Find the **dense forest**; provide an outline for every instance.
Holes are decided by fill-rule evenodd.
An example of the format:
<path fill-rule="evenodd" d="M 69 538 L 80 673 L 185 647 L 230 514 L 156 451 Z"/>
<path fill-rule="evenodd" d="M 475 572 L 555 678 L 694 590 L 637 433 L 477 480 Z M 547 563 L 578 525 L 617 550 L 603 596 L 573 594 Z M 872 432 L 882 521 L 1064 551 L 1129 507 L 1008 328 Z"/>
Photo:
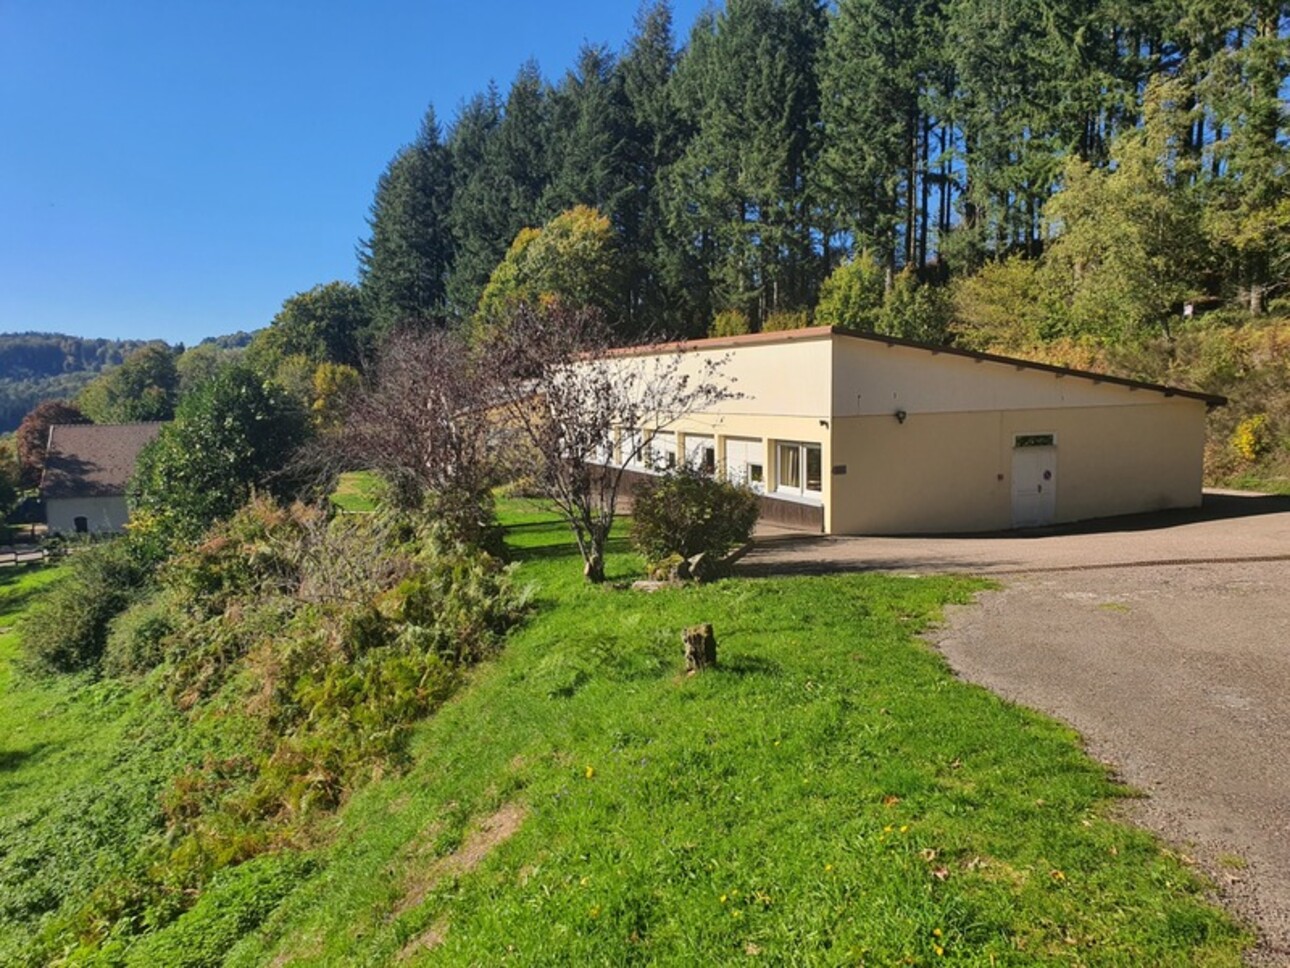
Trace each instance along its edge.
<path fill-rule="evenodd" d="M 415 140 L 397 153 L 377 185 L 369 238 L 361 253 L 361 276 L 377 320 L 472 315 L 491 276 L 522 229 L 542 225 L 574 205 L 592 206 L 610 220 L 620 269 L 609 308 L 629 328 L 703 334 L 720 311 L 738 310 L 755 329 L 779 313 L 811 312 L 832 272 L 851 258 L 873 260 L 888 294 L 900 284 L 945 284 L 1010 255 L 1037 260 L 1060 238 L 1076 305 L 1083 273 L 1124 289 L 1146 281 L 1151 306 L 1081 306 L 1060 324 L 1072 332 L 1108 327 L 1107 315 L 1155 325 L 1190 301 L 1239 300 L 1258 313 L 1281 291 L 1287 269 L 1286 115 L 1281 93 L 1287 71 L 1286 4 L 1277 2 L 1063 3 L 956 0 L 732 0 L 699 19 L 681 44 L 665 3 L 645 8 L 623 52 L 587 45 L 572 68 L 552 83 L 527 63 L 504 94 L 492 85 L 466 102 L 445 131 L 431 108 Z"/>
<path fill-rule="evenodd" d="M 61 334 L 27 332 L 0 334 L 0 435 L 13 431 L 27 414 L 43 401 L 58 399 L 75 399 L 99 376 L 118 367 L 132 354 L 148 345 L 148 341 L 85 338 Z M 251 333 L 239 332 L 203 340 L 199 347 L 209 347 L 203 353 L 242 348 L 251 341 Z"/>
<path fill-rule="evenodd" d="M 13 431 L 25 415 L 41 401 L 58 398 L 73 398 L 102 371 L 121 364 L 130 353 L 145 345 L 145 341 L 84 338 L 59 334 L 27 332 L 0 335 L 0 434 Z"/>

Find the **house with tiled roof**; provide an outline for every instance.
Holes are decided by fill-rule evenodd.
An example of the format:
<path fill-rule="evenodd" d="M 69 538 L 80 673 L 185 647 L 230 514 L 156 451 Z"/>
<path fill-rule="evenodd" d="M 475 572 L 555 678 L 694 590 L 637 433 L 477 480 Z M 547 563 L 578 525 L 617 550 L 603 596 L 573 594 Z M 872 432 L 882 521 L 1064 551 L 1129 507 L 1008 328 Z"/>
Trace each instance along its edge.
<path fill-rule="evenodd" d="M 157 436 L 163 424 L 154 422 L 112 425 L 52 425 L 50 430 L 40 491 L 44 506 L 49 533 L 116 533 L 122 531 L 129 517 L 125 497 L 126 487 L 141 449 Z"/>

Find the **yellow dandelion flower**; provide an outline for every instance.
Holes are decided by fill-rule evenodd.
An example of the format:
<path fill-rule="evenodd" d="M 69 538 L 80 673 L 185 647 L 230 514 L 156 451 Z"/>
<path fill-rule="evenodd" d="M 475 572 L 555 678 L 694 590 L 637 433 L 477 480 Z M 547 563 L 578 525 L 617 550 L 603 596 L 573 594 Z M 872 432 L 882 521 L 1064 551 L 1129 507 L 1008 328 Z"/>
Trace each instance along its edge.
<path fill-rule="evenodd" d="M 932 932 L 934 936 L 938 938 L 942 937 L 943 933 L 940 928 L 935 928 Z"/>
<path fill-rule="evenodd" d="M 892 825 L 888 825 L 883 828 L 883 833 L 891 833 L 893 829 Z"/>
<path fill-rule="evenodd" d="M 723 905 L 727 903 L 728 899 L 728 895 L 722 894 L 719 899 L 719 903 L 723 904 Z"/>
<path fill-rule="evenodd" d="M 824 868 L 825 872 L 829 872 L 833 870 L 833 865 L 829 863 L 825 863 Z"/>
<path fill-rule="evenodd" d="M 591 908 L 589 912 L 589 916 L 594 919 L 599 917 L 601 910 L 601 906 L 597 905 Z"/>
<path fill-rule="evenodd" d="M 934 947 L 934 951 L 938 957 L 944 955 L 944 948 L 938 945 Z"/>
<path fill-rule="evenodd" d="M 594 777 L 595 773 L 594 767 L 588 765 L 585 770 L 585 778 L 590 779 Z"/>

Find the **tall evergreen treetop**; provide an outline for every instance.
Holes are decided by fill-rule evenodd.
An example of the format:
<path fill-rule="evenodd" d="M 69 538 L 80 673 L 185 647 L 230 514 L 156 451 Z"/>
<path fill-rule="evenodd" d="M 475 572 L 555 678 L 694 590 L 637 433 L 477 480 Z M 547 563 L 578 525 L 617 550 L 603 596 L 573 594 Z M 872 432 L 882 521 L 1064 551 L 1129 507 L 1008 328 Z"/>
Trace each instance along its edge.
<path fill-rule="evenodd" d="M 452 158 L 442 143 L 438 121 L 432 106 L 425 115 L 417 139 L 397 153 L 379 179 L 369 218 L 371 234 L 360 249 L 360 273 L 363 296 L 377 332 L 383 332 L 402 322 L 431 320 L 444 313 L 447 277 L 454 260 L 454 243 L 449 221 L 453 198 Z"/>

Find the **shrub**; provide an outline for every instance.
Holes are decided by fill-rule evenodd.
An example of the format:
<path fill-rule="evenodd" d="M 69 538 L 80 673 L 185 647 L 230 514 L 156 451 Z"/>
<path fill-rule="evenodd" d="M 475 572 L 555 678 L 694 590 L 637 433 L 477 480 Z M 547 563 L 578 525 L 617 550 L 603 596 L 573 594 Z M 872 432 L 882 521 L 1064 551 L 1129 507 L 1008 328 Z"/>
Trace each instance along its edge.
<path fill-rule="evenodd" d="M 127 538 L 87 546 L 70 557 L 70 574 L 51 589 L 23 619 L 20 630 L 26 657 L 30 665 L 42 672 L 72 672 L 96 667 L 103 654 L 111 621 L 135 600 L 151 572 L 151 566 L 135 554 Z"/>
<path fill-rule="evenodd" d="M 867 331 L 876 329 L 883 300 L 885 286 L 883 270 L 869 251 L 857 253 L 855 258 L 840 265 L 822 283 L 815 315 L 816 324 L 838 326 Z"/>
<path fill-rule="evenodd" d="M 775 311 L 768 314 L 762 322 L 761 331 L 766 332 L 776 332 L 787 331 L 804 328 L 810 325 L 809 313 L 803 311 Z"/>
<path fill-rule="evenodd" d="M 737 309 L 728 309 L 720 312 L 716 315 L 709 330 L 709 337 L 730 337 L 748 334 L 751 330 L 750 322 L 746 314 Z"/>
<path fill-rule="evenodd" d="M 1231 438 L 1233 447 L 1244 460 L 1254 463 L 1271 449 L 1272 441 L 1267 415 L 1263 413 L 1248 416 L 1238 424 Z"/>
<path fill-rule="evenodd" d="M 751 490 L 707 475 L 692 467 L 681 467 L 670 473 L 646 480 L 637 490 L 634 503 L 632 533 L 633 544 L 652 567 L 665 562 L 675 554 L 686 560 L 700 554 L 716 558 L 749 539 L 759 512 L 758 498 Z"/>
<path fill-rule="evenodd" d="M 160 664 L 165 659 L 165 641 L 176 629 L 179 620 L 176 611 L 178 604 L 175 597 L 164 592 L 136 602 L 111 622 L 107 635 L 103 657 L 103 670 L 106 675 L 119 677 L 144 673 Z"/>

